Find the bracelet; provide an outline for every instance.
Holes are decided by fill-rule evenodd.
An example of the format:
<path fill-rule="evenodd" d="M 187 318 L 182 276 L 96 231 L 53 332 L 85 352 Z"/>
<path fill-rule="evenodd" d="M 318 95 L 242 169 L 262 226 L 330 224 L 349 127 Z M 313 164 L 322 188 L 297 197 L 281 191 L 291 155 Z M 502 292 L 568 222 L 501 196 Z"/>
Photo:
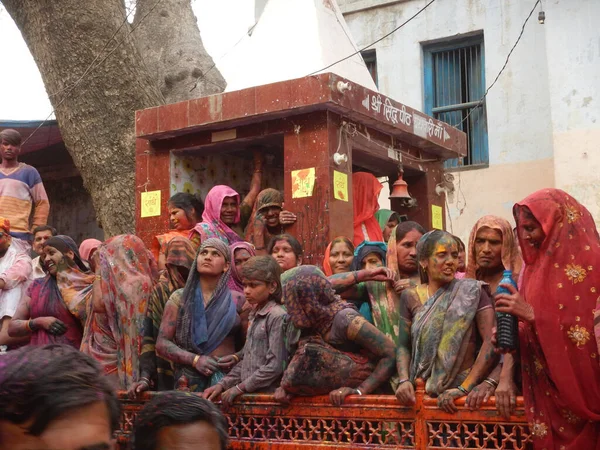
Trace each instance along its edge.
<path fill-rule="evenodd" d="M 460 385 L 456 388 L 460 391 L 466 395 L 470 394 L 469 393 L 469 391 L 467 391 L 462 385 Z"/>
<path fill-rule="evenodd" d="M 356 388 L 355 390 L 358 394 L 358 395 L 362 396 L 363 395 L 361 391 L 359 390 L 361 389 Z"/>
<path fill-rule="evenodd" d="M 235 361 L 239 363 L 240 362 L 240 358 L 236 355 L 238 354 L 233 354 L 232 356 L 237 360 Z"/>
<path fill-rule="evenodd" d="M 30 319 L 27 323 L 27 328 L 32 332 L 37 330 L 37 326 L 35 324 L 34 319 Z"/>
<path fill-rule="evenodd" d="M 398 382 L 398 386 L 399 386 L 404 383 L 406 382 L 410 382 L 412 380 L 408 379 L 403 379 Z"/>
<path fill-rule="evenodd" d="M 358 284 L 359 282 L 358 278 L 357 271 L 353 271 L 354 281 L 355 279 L 355 284 Z"/>
<path fill-rule="evenodd" d="M 235 385 L 235 386 L 238 391 L 242 394 L 244 394 L 244 391 L 241 390 L 238 384 Z"/>
<path fill-rule="evenodd" d="M 498 387 L 499 382 L 489 377 L 485 379 L 484 382 L 493 387 L 496 388 Z"/>
<path fill-rule="evenodd" d="M 200 355 L 196 355 L 193 360 L 192 366 L 195 367 L 197 363 L 200 358 Z"/>
<path fill-rule="evenodd" d="M 95 275 L 95 280 L 98 281 L 102 280 L 102 279 L 101 275 Z"/>
<path fill-rule="evenodd" d="M 31 332 L 33 331 L 33 330 L 30 325 L 31 319 L 27 321 L 25 325 L 27 330 Z"/>
<path fill-rule="evenodd" d="M 146 383 L 150 388 L 151 384 L 150 379 L 146 377 L 142 377 L 138 380 L 141 382 L 146 382 Z"/>

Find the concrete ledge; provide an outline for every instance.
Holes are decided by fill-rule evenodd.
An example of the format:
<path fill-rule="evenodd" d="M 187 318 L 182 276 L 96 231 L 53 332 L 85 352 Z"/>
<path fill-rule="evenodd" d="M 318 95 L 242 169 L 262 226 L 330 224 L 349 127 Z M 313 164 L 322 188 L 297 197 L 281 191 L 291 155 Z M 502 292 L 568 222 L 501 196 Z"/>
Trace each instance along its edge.
<path fill-rule="evenodd" d="M 341 11 L 343 15 L 351 14 L 366 10 L 382 7 L 390 6 L 395 4 L 408 2 L 412 0 L 360 0 L 354 2 L 350 4 L 340 4 L 339 6 Z"/>

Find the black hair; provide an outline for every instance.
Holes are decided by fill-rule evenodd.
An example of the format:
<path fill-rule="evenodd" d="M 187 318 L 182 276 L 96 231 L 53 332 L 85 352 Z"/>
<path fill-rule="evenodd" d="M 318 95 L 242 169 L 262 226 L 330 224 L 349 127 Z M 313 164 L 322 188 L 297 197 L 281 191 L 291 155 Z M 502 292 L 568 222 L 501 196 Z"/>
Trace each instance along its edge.
<path fill-rule="evenodd" d="M 439 230 L 434 230 L 423 235 L 417 244 L 417 259 L 419 267 L 419 272 L 422 284 L 426 284 L 429 283 L 429 278 L 427 273 L 421 264 L 421 262 L 429 258 L 434 252 L 435 246 L 440 239 L 445 236 L 449 236 L 455 240 L 455 236 L 445 231 Z"/>
<path fill-rule="evenodd" d="M 256 256 L 251 258 L 242 265 L 240 276 L 242 279 L 255 280 L 263 282 L 268 284 L 272 283 L 276 283 L 276 289 L 274 293 L 270 295 L 269 299 L 278 303 L 282 303 L 282 287 L 280 278 L 281 274 L 281 268 L 274 258 L 270 256 Z"/>
<path fill-rule="evenodd" d="M 412 221 L 407 221 L 405 222 L 400 222 L 396 227 L 396 242 L 398 243 L 411 231 L 415 230 L 424 235 L 426 231 L 419 223 Z"/>
<path fill-rule="evenodd" d="M 458 237 L 457 236 L 453 236 L 457 243 L 458 248 L 459 252 L 464 251 L 466 251 L 466 248 L 464 242 Z"/>
<path fill-rule="evenodd" d="M 42 225 L 34 228 L 32 232 L 34 237 L 37 233 L 45 231 L 50 231 L 52 235 L 52 236 L 56 236 L 58 234 L 57 230 L 53 227 L 49 225 Z"/>
<path fill-rule="evenodd" d="M 182 209 L 185 213 L 187 218 L 193 223 L 200 222 L 202 219 L 202 215 L 204 211 L 204 203 L 198 196 L 184 192 L 179 192 L 170 197 L 168 204 L 173 207 Z"/>
<path fill-rule="evenodd" d="M 285 241 L 289 243 L 293 251 L 297 258 L 302 257 L 303 253 L 303 249 L 301 245 L 297 239 L 293 236 L 289 234 L 285 233 L 286 234 L 275 235 L 277 236 L 273 237 L 269 243 L 267 250 L 268 254 L 271 255 L 274 247 L 278 241 Z"/>
<path fill-rule="evenodd" d="M 342 236 L 338 236 L 340 237 L 337 237 L 331 241 L 331 248 L 332 250 L 334 246 L 339 243 L 344 243 L 349 249 L 353 254 L 355 249 L 354 245 L 351 240 L 346 237 Z"/>
<path fill-rule="evenodd" d="M 18 425 L 28 424 L 26 428 L 29 435 L 40 436 L 52 421 L 66 413 L 101 401 L 106 404 L 112 434 L 119 428 L 120 405 L 115 392 L 98 363 L 89 356 L 68 345 L 60 344 L 52 344 L 44 346 L 27 346 L 0 356 L 0 419 Z"/>
<path fill-rule="evenodd" d="M 226 449 L 228 445 L 228 432 L 227 421 L 218 408 L 211 402 L 195 394 L 179 391 L 168 391 L 157 395 L 138 413 L 133 430 L 133 450 L 155 450 L 157 446 L 157 435 L 162 428 L 172 426 L 189 424 L 202 421 L 207 423 L 215 428 L 219 436 L 222 450 Z"/>

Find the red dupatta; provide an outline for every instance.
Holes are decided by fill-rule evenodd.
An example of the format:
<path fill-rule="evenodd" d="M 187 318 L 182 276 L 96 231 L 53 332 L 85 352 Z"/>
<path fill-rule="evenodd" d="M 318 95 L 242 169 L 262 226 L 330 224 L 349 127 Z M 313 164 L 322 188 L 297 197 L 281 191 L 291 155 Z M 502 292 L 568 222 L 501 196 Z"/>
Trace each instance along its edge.
<path fill-rule="evenodd" d="M 354 233 L 353 242 L 356 247 L 364 241 L 383 242 L 383 236 L 381 228 L 374 214 L 379 210 L 378 198 L 379 194 L 383 187 L 374 175 L 364 172 L 357 172 L 353 174 L 353 183 Z"/>
<path fill-rule="evenodd" d="M 600 242 L 594 222 L 589 212 L 573 198 L 561 190 L 546 189 L 534 193 L 515 206 L 514 215 L 517 220 L 520 207 L 527 206 L 542 227 L 546 237 L 538 250 L 533 248 L 519 236 L 525 266 L 522 279 L 522 295 L 533 307 L 535 314 L 535 324 L 521 324 L 520 334 L 524 397 L 535 449 L 600 449 L 600 368 L 597 343 L 594 334 L 594 312 L 600 289 Z"/>

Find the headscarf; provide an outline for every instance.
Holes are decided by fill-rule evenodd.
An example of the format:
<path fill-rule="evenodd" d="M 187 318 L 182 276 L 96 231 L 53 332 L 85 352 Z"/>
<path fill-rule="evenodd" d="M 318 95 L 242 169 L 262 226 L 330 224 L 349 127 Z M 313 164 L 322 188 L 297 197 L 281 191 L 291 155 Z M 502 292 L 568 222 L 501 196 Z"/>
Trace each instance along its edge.
<path fill-rule="evenodd" d="M 44 247 L 49 246 L 55 248 L 64 254 L 68 251 L 72 251 L 74 255 L 73 260 L 65 256 L 57 267 L 56 282 L 64 303 L 71 314 L 79 319 L 82 326 L 86 323 L 89 303 L 91 303 L 92 287 L 94 276 L 89 270 L 83 261 L 81 257 L 75 241 L 67 235 L 58 235 L 50 238 L 44 243 Z"/>
<path fill-rule="evenodd" d="M 88 261 L 93 251 L 97 249 L 102 243 L 100 240 L 95 239 L 91 238 L 92 239 L 87 239 L 82 242 L 79 247 L 79 252 L 81 257 L 84 261 Z"/>
<path fill-rule="evenodd" d="M 233 328 L 236 318 L 236 308 L 231 292 L 227 286 L 231 271 L 231 267 L 221 275 L 212 297 L 205 308 L 204 300 L 200 284 L 200 275 L 197 270 L 197 256 L 190 269 L 190 274 L 181 294 L 181 305 L 177 321 L 176 340 L 181 347 L 197 354 L 208 355 L 218 347 Z M 229 264 L 231 261 L 229 248 L 221 239 L 211 238 L 203 242 L 199 248 L 197 255 L 207 248 L 213 248 L 219 252 Z"/>
<path fill-rule="evenodd" d="M 237 250 L 246 250 L 250 255 L 252 257 L 256 255 L 256 253 L 253 245 L 245 241 L 241 241 L 230 245 L 231 271 L 231 275 L 228 284 L 229 289 L 238 292 L 243 293 L 243 286 L 240 273 L 235 265 L 235 254 Z"/>
<path fill-rule="evenodd" d="M 165 264 L 166 268 L 159 280 L 159 283 L 165 284 L 171 292 L 181 288 L 185 285 L 186 279 L 181 275 L 180 268 L 190 269 L 194 261 L 196 250 L 193 245 L 188 239 L 178 236 L 170 240 L 167 244 L 165 258 Z"/>
<path fill-rule="evenodd" d="M 266 226 L 265 220 L 263 216 L 265 209 L 274 206 L 282 208 L 284 199 L 282 194 L 278 189 L 268 188 L 258 194 L 245 234 L 246 241 L 251 243 L 260 249 L 264 249 L 273 236 L 269 231 Z M 281 234 L 283 226 L 280 230 L 276 230 L 276 234 Z"/>
<path fill-rule="evenodd" d="M 347 308 L 355 309 L 353 305 L 342 300 L 334 291 L 326 276 L 315 266 L 299 266 L 283 273 L 281 278 L 283 287 L 284 304 L 293 323 L 297 328 L 314 329 L 323 336 L 328 332 L 332 325 L 335 315 L 340 311 Z"/>
<path fill-rule="evenodd" d="M 502 237 L 502 242 L 501 257 L 504 268 L 513 272 L 513 278 L 517 281 L 523 265 L 517 242 L 515 239 L 512 225 L 506 220 L 500 217 L 491 215 L 486 215 L 477 221 L 470 234 L 468 248 L 468 254 L 467 277 L 477 279 L 477 272 L 479 268 L 476 262 L 477 256 L 475 253 L 475 242 L 477 234 L 481 228 L 486 227 L 498 231 Z"/>
<path fill-rule="evenodd" d="M 386 265 L 387 245 L 382 242 L 373 242 L 365 241 L 358 246 L 355 250 L 352 270 L 360 270 L 362 267 L 362 263 L 366 256 L 371 253 L 375 253 L 381 257 L 382 261 L 384 267 Z"/>
<path fill-rule="evenodd" d="M 102 314 L 94 312 L 88 314 L 81 350 L 90 355 L 103 364 L 107 372 L 116 369 L 121 389 L 125 389 L 139 379 L 139 357 L 141 349 L 144 319 L 146 315 L 147 303 L 153 289 L 154 281 L 157 277 L 157 267 L 155 259 L 139 237 L 132 235 L 119 235 L 105 241 L 98 249 L 98 272 L 102 300 L 106 313 Z M 102 343 L 113 341 L 116 345 L 116 354 L 106 350 Z"/>
<path fill-rule="evenodd" d="M 354 226 L 354 233 L 353 242 L 355 246 L 359 245 L 362 241 L 379 241 L 383 242 L 383 235 L 375 214 L 379 208 L 378 201 L 379 194 L 383 187 L 374 175 L 364 172 L 353 173 L 353 200 L 354 216 L 353 220 Z"/>
<path fill-rule="evenodd" d="M 354 246 L 351 240 L 343 236 L 339 236 L 332 240 L 328 245 L 325 252 L 323 263 L 323 271 L 326 276 L 333 276 L 333 270 L 329 261 L 331 253 L 332 247 L 336 244 L 340 242 L 344 243 L 349 247 L 350 252 L 354 253 Z"/>
<path fill-rule="evenodd" d="M 235 190 L 228 186 L 224 185 L 217 185 L 210 190 L 205 199 L 205 208 L 202 217 L 202 222 L 197 224 L 191 232 L 189 237 L 192 241 L 194 233 L 199 234 L 202 242 L 210 238 L 217 238 L 229 245 L 242 240 L 230 227 L 221 220 L 221 209 L 223 201 L 227 197 L 231 197 L 235 198 L 238 209 L 234 223 L 239 223 L 240 219 L 240 212 L 239 208 L 240 202 L 240 196 Z"/>
<path fill-rule="evenodd" d="M 375 213 L 375 217 L 378 222 L 382 232 L 385 228 L 392 215 L 397 214 L 393 211 L 388 209 L 380 209 Z"/>
<path fill-rule="evenodd" d="M 600 441 L 600 370 L 597 339 L 600 334 L 598 329 L 594 330 L 594 317 L 598 328 L 598 301 L 600 289 L 600 241 L 594 221 L 589 211 L 564 191 L 556 189 L 546 189 L 536 192 L 515 205 L 513 211 L 517 222 L 520 208 L 527 207 L 542 227 L 546 237 L 537 250 L 519 238 L 525 264 L 523 272 L 521 293 L 534 310 L 535 323 L 522 326 L 520 330 L 521 354 L 526 412 L 532 428 L 536 448 L 557 448 L 562 444 L 569 448 L 581 448 Z"/>

